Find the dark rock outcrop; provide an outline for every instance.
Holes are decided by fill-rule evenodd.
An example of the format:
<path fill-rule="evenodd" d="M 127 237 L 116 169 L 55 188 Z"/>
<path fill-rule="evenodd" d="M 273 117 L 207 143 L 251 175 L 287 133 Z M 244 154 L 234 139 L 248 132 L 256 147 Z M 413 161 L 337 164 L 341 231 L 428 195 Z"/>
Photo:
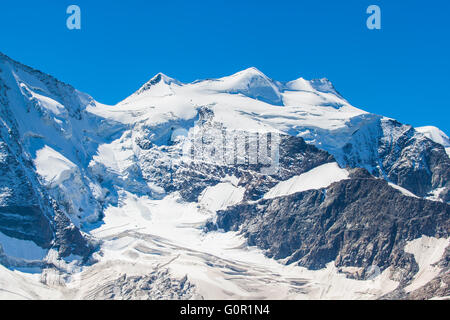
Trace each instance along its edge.
<path fill-rule="evenodd" d="M 406 196 L 399 191 L 391 187 L 384 180 L 371 178 L 354 178 L 335 183 L 326 189 L 312 190 L 268 200 L 261 200 L 252 204 L 243 203 L 218 212 L 217 227 L 227 230 L 239 231 L 247 237 L 249 245 L 257 246 L 265 250 L 267 255 L 276 259 L 283 259 L 287 263 L 295 263 L 311 269 L 320 269 L 334 260 L 337 267 L 346 266 L 369 267 L 376 264 L 382 271 L 391 265 L 402 271 L 397 274 L 398 280 L 408 280 L 418 269 L 413 256 L 402 251 L 406 242 L 424 235 L 436 237 L 448 237 L 450 229 L 450 205 Z M 365 175 L 362 171 L 353 175 Z"/>
<path fill-rule="evenodd" d="M 450 159 L 443 146 L 434 142 L 418 132 L 412 127 L 390 119 L 379 119 L 375 118 L 354 133 L 343 149 L 343 157 L 337 157 L 340 163 L 354 168 L 361 167 L 366 168 L 374 175 L 387 179 L 400 186 L 405 188 L 420 197 L 426 197 L 432 190 L 443 188 L 439 197 L 447 203 L 450 198 L 449 194 L 450 184 Z"/>

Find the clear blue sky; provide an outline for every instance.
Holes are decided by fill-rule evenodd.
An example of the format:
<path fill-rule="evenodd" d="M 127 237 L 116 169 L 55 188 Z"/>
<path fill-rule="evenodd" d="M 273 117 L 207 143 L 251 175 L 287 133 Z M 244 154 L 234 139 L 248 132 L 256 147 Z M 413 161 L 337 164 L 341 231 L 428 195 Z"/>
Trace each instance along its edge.
<path fill-rule="evenodd" d="M 270 77 L 280 81 L 291 80 L 301 76 L 308 79 L 327 77 L 351 103 L 368 111 L 392 117 L 415 126 L 436 125 L 450 135 L 450 25 L 449 21 L 450 3 L 445 0 L 410 1 L 392 0 L 323 0 L 317 1 L 307 0 L 249 0 L 167 1 L 137 0 L 117 1 L 95 0 L 25 0 L 21 1 L 0 1 L 0 51 L 23 63 L 48 73 L 90 94 L 100 102 L 114 104 L 128 96 L 156 73 L 161 72 L 185 82 L 203 78 L 224 76 L 254 65 Z M 82 12 L 82 31 L 69 31 L 66 27 L 66 8 L 71 4 L 80 5 Z M 369 31 L 366 27 L 366 8 L 373 3 L 382 8 L 382 30 Z"/>

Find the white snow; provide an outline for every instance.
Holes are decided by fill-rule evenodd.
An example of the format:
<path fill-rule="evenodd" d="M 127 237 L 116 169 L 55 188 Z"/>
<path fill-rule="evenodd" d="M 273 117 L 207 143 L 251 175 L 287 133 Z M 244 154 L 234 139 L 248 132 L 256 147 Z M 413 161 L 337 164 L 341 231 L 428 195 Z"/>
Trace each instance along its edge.
<path fill-rule="evenodd" d="M 445 250 L 450 244 L 450 238 L 438 238 L 423 236 L 422 237 L 409 242 L 405 247 L 405 252 L 413 254 L 416 261 L 419 266 L 419 271 L 415 276 L 411 284 L 405 288 L 405 292 L 411 292 L 421 287 L 436 277 L 442 269 L 437 266 L 432 265 L 436 263 L 443 257 Z"/>
<path fill-rule="evenodd" d="M 36 152 L 36 158 L 34 161 L 36 168 L 37 173 L 45 180 L 48 185 L 58 185 L 70 178 L 71 174 L 76 170 L 77 166 L 61 154 L 56 151 L 48 146 L 44 147 Z"/>
<path fill-rule="evenodd" d="M 416 130 L 435 142 L 441 144 L 445 146 L 450 146 L 450 140 L 448 136 L 442 131 L 438 128 L 433 126 L 425 126 L 423 127 L 419 127 L 415 128 Z"/>
<path fill-rule="evenodd" d="M 26 300 L 49 299 L 61 299 L 62 297 L 61 291 L 55 290 L 41 283 L 40 282 L 40 274 L 29 274 L 18 271 L 11 271 L 0 264 L 0 300 Z"/>
<path fill-rule="evenodd" d="M 447 153 L 450 157 L 450 140 L 448 136 L 442 131 L 438 128 L 433 126 L 426 126 L 422 127 L 414 128 L 417 129 L 415 130 L 423 134 L 428 138 L 437 143 L 443 145 L 446 150 Z"/>
<path fill-rule="evenodd" d="M 287 133 L 293 131 L 304 132 L 308 130 L 312 136 L 307 138 L 314 143 L 321 143 L 315 139 L 337 139 L 338 135 L 351 133 L 355 130 L 348 130 L 348 123 L 352 118 L 367 114 L 365 111 L 355 108 L 332 90 L 327 88 L 326 82 L 302 80 L 303 86 L 293 83 L 284 84 L 271 80 L 256 68 L 250 68 L 230 76 L 217 79 L 197 81 L 189 84 L 182 84 L 176 81 L 162 81 L 143 90 L 146 85 L 135 93 L 115 106 L 108 106 L 97 103 L 95 107 L 89 106 L 87 111 L 125 124 L 145 123 L 146 126 L 152 126 L 172 120 L 187 120 L 195 118 L 198 107 L 207 106 L 215 112 L 215 120 L 221 122 L 230 129 L 270 132 L 282 132 Z M 334 137 L 328 137 L 323 134 L 318 135 L 318 130 L 331 130 Z"/>
<path fill-rule="evenodd" d="M 402 194 L 411 197 L 418 198 L 420 197 L 418 197 L 408 190 L 393 183 L 389 182 L 388 184 L 392 187 L 400 191 Z"/>
<path fill-rule="evenodd" d="M 209 210 L 214 211 L 225 209 L 229 206 L 236 204 L 242 201 L 244 196 L 245 191 L 245 187 L 236 187 L 230 183 L 226 182 L 225 183 L 221 183 L 215 186 L 206 188 L 199 197 L 198 201 L 200 205 Z"/>
<path fill-rule="evenodd" d="M 92 231 L 93 235 L 105 241 L 101 255 L 95 256 L 100 260 L 98 264 L 85 268 L 81 276 L 82 280 L 87 275 L 101 273 L 103 278 L 117 277 L 122 274 L 134 275 L 166 266 L 175 277 L 188 276 L 189 281 L 195 284 L 199 293 L 206 299 L 371 299 L 395 289 L 398 283 L 389 279 L 389 269 L 373 280 L 363 281 L 348 279 L 330 263 L 325 269 L 314 271 L 292 265 L 287 266 L 265 256 L 261 250 L 246 245 L 246 240 L 235 232 L 203 232 L 202 225 L 214 215 L 208 214 L 194 203 L 185 203 L 175 194 L 160 200 L 152 200 L 145 197 L 140 198 L 128 193 L 123 193 L 120 207 L 109 207 L 105 215 L 105 224 Z M 81 284 L 80 294 L 85 293 L 89 284 Z M 225 187 L 210 189 L 216 191 Z M 228 190 L 233 189 L 227 185 Z"/>
<path fill-rule="evenodd" d="M 431 191 L 425 199 L 433 201 L 445 202 L 440 198 L 440 194 L 445 190 L 445 187 L 441 187 L 443 188 L 437 188 Z"/>
<path fill-rule="evenodd" d="M 338 164 L 334 162 L 335 163 L 328 163 L 317 167 L 309 171 L 298 176 L 293 177 L 288 180 L 279 183 L 267 192 L 264 196 L 265 199 L 269 199 L 274 198 L 308 190 L 325 188 L 334 183 L 348 178 L 348 171 L 340 168 Z"/>
<path fill-rule="evenodd" d="M 38 101 L 38 104 L 49 112 L 57 116 L 64 115 L 67 113 L 63 105 L 57 101 L 54 100 L 49 97 L 36 93 L 31 90 L 23 83 L 21 83 L 21 88 L 31 95 L 34 98 Z"/>

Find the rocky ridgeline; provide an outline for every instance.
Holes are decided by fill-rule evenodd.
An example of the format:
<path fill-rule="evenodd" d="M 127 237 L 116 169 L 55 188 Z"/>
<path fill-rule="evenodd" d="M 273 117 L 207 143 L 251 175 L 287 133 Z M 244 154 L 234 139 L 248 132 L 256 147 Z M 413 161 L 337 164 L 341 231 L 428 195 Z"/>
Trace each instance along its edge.
<path fill-rule="evenodd" d="M 450 159 L 443 146 L 434 142 L 418 132 L 412 127 L 390 119 L 377 119 L 367 123 L 367 125 L 353 133 L 350 139 L 343 147 L 337 158 L 341 164 L 355 168 L 360 167 L 368 169 L 373 175 L 386 179 L 410 191 L 420 197 L 428 197 L 432 191 L 437 190 L 437 198 L 446 202 L 450 202 Z"/>
<path fill-rule="evenodd" d="M 448 237 L 450 230 L 449 214 L 450 208 L 449 204 L 405 196 L 399 191 L 389 186 L 386 181 L 372 177 L 363 169 L 358 169 L 352 172 L 351 179 L 338 182 L 325 189 L 306 191 L 273 199 L 261 200 L 254 203 L 243 203 L 218 212 L 217 225 L 210 225 L 229 231 L 240 231 L 248 240 L 248 244 L 263 248 L 268 256 L 312 269 L 320 269 L 334 260 L 337 267 L 360 267 L 366 270 L 357 276 L 364 279 L 367 271 L 371 266 L 378 266 L 381 271 L 391 266 L 394 268 L 393 279 L 407 282 L 419 270 L 412 254 L 403 252 L 406 242 L 424 235 L 436 237 Z"/>

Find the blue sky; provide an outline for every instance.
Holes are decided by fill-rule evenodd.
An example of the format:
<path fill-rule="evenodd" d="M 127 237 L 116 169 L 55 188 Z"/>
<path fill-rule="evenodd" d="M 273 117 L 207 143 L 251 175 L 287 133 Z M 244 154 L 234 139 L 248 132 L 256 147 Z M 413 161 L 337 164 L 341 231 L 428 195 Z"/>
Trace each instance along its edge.
<path fill-rule="evenodd" d="M 441 0 L 411 1 L 391 0 L 387 1 L 371 0 L 272 1 L 258 0 L 161 1 L 143 0 L 112 1 L 100 0 L 48 0 L 2 1 L 0 5 L 0 51 L 21 62 L 50 74 L 90 94 L 100 102 L 114 104 L 131 94 L 156 73 L 161 72 L 185 82 L 204 78 L 225 76 L 254 65 L 271 78 L 282 81 L 295 79 L 301 76 L 308 79 L 325 77 L 330 79 L 338 90 L 353 104 L 368 111 L 385 115 L 416 126 L 436 125 L 450 135 L 450 101 L 448 97 L 450 81 L 450 25 L 448 21 L 450 2 Z M 66 9 L 71 3 L 80 6 L 82 13 L 82 30 L 72 32 L 66 28 Z M 372 4 L 379 5 L 382 11 L 382 30 L 368 30 L 366 26 L 366 8 Z"/>

